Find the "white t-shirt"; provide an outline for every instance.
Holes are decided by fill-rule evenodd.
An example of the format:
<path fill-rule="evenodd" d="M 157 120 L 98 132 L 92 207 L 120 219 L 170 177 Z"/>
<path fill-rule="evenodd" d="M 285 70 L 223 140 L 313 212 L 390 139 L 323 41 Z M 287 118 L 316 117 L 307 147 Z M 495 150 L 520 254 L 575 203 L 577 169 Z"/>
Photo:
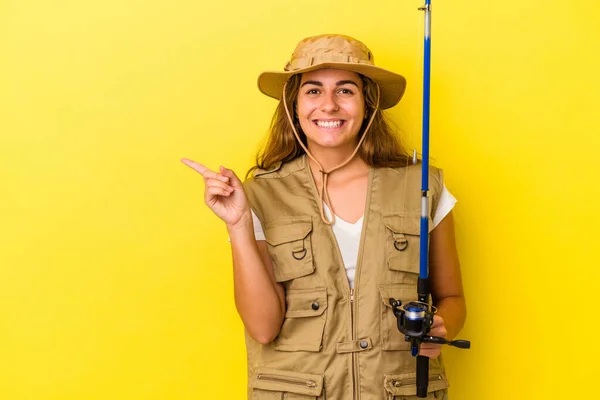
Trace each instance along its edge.
<path fill-rule="evenodd" d="M 350 287 L 354 287 L 354 279 L 360 243 L 360 238 L 362 230 L 363 216 L 355 223 L 347 222 L 336 216 L 332 229 L 338 243 L 350 285 Z M 432 221 L 432 229 L 436 227 L 441 221 L 453 208 L 457 201 L 455 197 L 450 193 L 444 185 L 440 196 L 439 203 Z M 252 212 L 254 227 L 254 231 L 256 240 L 265 240 L 264 232 L 261 223 L 256 215 Z M 329 209 L 324 203 L 324 210 L 329 219 L 332 217 Z"/>

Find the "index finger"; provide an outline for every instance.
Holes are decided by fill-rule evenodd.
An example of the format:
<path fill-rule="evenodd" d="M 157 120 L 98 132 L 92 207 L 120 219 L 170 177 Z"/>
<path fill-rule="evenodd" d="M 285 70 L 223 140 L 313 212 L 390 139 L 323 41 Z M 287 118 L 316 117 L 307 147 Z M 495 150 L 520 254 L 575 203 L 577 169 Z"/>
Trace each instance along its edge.
<path fill-rule="evenodd" d="M 213 178 L 222 181 L 226 183 L 229 181 L 229 178 L 222 175 L 217 172 L 211 170 L 205 166 L 201 164 L 191 160 L 185 158 L 181 160 L 182 162 L 198 172 L 202 175 L 204 179 Z"/>
<path fill-rule="evenodd" d="M 199 163 L 189 159 L 184 158 L 180 160 L 184 163 L 184 164 L 200 173 L 200 174 L 204 176 L 204 173 L 209 169 L 203 165 Z"/>

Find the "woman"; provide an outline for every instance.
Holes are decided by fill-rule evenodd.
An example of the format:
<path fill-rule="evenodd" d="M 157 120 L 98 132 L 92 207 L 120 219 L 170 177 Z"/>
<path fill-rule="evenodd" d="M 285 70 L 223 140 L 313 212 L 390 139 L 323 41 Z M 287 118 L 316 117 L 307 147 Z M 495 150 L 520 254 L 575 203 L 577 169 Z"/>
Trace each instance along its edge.
<path fill-rule="evenodd" d="M 419 265 L 420 170 L 392 133 L 381 111 L 398 103 L 405 89 L 405 78 L 375 66 L 371 51 L 358 40 L 343 35 L 322 35 L 301 40 L 283 72 L 265 72 L 258 78 L 261 92 L 281 100 L 274 116 L 268 142 L 257 158 L 257 166 L 250 170 L 253 176 L 244 183 L 230 170 L 222 167 L 216 172 L 188 159 L 182 160 L 205 178 L 205 203 L 227 224 L 233 253 L 235 302 L 247 332 L 249 399 L 405 399 L 415 395 L 415 360 L 410 353 L 410 345 L 398 330 L 388 298 L 415 300 Z M 430 335 L 452 338 L 462 329 L 466 313 L 451 210 L 455 201 L 444 187 L 441 170 L 430 168 L 430 281 L 433 303 L 438 308 Z M 431 358 L 429 388 L 432 398 L 445 398 L 448 385 L 440 358 L 440 346 L 422 343 L 420 354 Z"/>

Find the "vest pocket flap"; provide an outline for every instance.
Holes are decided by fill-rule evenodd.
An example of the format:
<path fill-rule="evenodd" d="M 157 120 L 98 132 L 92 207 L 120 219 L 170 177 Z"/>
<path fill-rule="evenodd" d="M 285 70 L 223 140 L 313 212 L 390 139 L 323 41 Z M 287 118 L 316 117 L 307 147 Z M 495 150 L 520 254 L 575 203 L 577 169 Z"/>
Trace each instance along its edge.
<path fill-rule="evenodd" d="M 287 281 L 309 275 L 314 272 L 315 268 L 312 255 L 312 221 L 310 216 L 294 216 L 273 221 L 265 226 L 264 232 L 268 250 L 273 266 L 276 282 L 282 282 Z"/>
<path fill-rule="evenodd" d="M 378 285 L 378 287 L 382 301 L 386 307 L 392 308 L 392 307 L 389 301 L 390 298 L 394 298 L 396 300 L 400 300 L 404 303 L 412 300 L 417 300 L 417 293 L 415 288 L 413 285 L 405 284 L 388 284 L 386 285 Z"/>
<path fill-rule="evenodd" d="M 420 238 L 420 219 L 419 214 L 414 212 L 409 214 L 389 214 L 384 216 L 383 220 L 386 228 L 385 239 L 386 262 L 389 269 L 393 271 L 406 272 L 413 274 L 417 274 L 419 270 Z M 414 278 L 405 277 L 409 280 Z"/>
<path fill-rule="evenodd" d="M 296 219 L 282 224 L 272 225 L 265 228 L 264 232 L 267 243 L 273 246 L 277 246 L 281 244 L 302 240 L 312 231 L 312 223 L 309 217 L 308 219 Z"/>
<path fill-rule="evenodd" d="M 410 214 L 397 214 L 387 215 L 383 216 L 384 223 L 387 228 L 392 232 L 396 234 L 420 235 L 420 214 L 414 213 Z M 428 226 L 430 232 L 432 229 L 432 221 L 430 217 Z"/>
<path fill-rule="evenodd" d="M 323 375 L 303 373 L 274 369 L 268 368 L 259 368 L 252 379 L 251 388 L 270 391 L 285 392 L 317 397 L 322 395 L 323 389 Z"/>
<path fill-rule="evenodd" d="M 318 288 L 296 289 L 288 289 L 286 293 L 286 303 L 287 307 L 285 317 L 279 333 L 273 343 L 274 349 L 278 351 L 284 351 L 293 352 L 297 351 L 320 352 L 322 348 L 324 328 L 326 323 L 327 313 L 324 311 L 328 308 L 327 297 L 327 291 L 325 287 L 316 287 Z"/>
<path fill-rule="evenodd" d="M 416 373 L 397 374 L 388 374 L 384 375 L 384 386 L 387 392 L 396 396 L 412 396 L 416 395 Z M 448 388 L 448 382 L 446 377 L 440 372 L 430 371 L 429 377 L 428 390 L 429 393 Z"/>
<path fill-rule="evenodd" d="M 287 291 L 286 298 L 287 308 L 285 316 L 287 318 L 295 318 L 310 317 L 322 315 L 327 308 L 327 295 L 326 288 L 312 288 L 310 289 L 292 289 Z"/>

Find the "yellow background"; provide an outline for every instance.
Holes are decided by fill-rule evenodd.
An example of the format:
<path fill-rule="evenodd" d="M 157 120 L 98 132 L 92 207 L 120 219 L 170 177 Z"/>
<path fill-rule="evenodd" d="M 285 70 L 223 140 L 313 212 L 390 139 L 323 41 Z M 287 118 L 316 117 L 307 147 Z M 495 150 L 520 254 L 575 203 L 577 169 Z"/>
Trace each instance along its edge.
<path fill-rule="evenodd" d="M 233 307 L 231 260 L 224 226 L 203 204 L 202 179 L 178 161 L 189 156 L 214 168 L 222 163 L 244 174 L 267 128 L 276 102 L 258 93 L 255 81 L 261 70 L 282 68 L 299 38 L 326 32 L 343 32 L 367 42 L 380 65 L 406 74 L 409 84 L 406 96 L 390 114 L 412 146 L 420 148 L 420 119 L 422 27 L 419 1 L 308 0 L 304 1 L 110 0 L 95 2 L 75 0 L 3 0 L 0 9 L 0 400 L 136 399 L 243 399 L 245 394 L 245 357 L 242 326 Z M 596 298 L 599 288 L 597 229 L 600 222 L 598 181 L 600 133 L 599 82 L 600 5 L 597 0 L 565 1 L 436 1 L 433 8 L 432 151 L 435 164 L 444 168 L 449 189 L 457 197 L 456 228 L 468 306 L 468 323 L 460 336 L 472 340 L 472 350 L 445 349 L 453 399 L 499 399 L 595 398 L 598 363 Z"/>

